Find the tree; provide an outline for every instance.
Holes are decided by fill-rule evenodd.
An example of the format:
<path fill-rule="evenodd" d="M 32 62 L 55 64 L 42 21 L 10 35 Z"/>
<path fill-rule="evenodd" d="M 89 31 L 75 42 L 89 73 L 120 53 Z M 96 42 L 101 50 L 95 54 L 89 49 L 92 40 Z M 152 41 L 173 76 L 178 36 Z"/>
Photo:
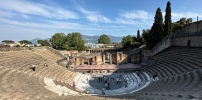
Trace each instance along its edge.
<path fill-rule="evenodd" d="M 32 42 L 27 40 L 23 40 L 19 41 L 21 44 L 32 44 Z"/>
<path fill-rule="evenodd" d="M 63 33 L 55 33 L 50 40 L 51 43 L 53 48 L 60 50 L 78 50 L 80 51 L 85 49 L 84 44 L 84 40 L 83 42 L 81 34 L 77 32 L 72 32 L 74 33 L 70 33 L 66 35 Z"/>
<path fill-rule="evenodd" d="M 144 40 L 146 43 L 147 44 L 149 44 L 149 41 L 152 41 L 148 39 L 152 39 L 150 37 L 150 29 L 145 30 L 144 28 L 142 31 L 142 36 Z"/>
<path fill-rule="evenodd" d="M 52 47 L 58 50 L 62 50 L 63 48 L 62 49 L 64 42 L 64 40 L 66 36 L 64 33 L 56 33 L 51 37 L 50 42 L 52 45 Z"/>
<path fill-rule="evenodd" d="M 172 27 L 172 33 L 175 33 L 179 31 L 186 23 L 186 18 L 181 18 L 181 19 L 173 23 L 172 24 L 173 29 Z"/>
<path fill-rule="evenodd" d="M 69 44 L 69 48 L 76 50 L 79 50 L 80 51 L 85 49 L 84 42 L 84 40 L 82 40 L 82 35 L 81 34 L 77 32 L 72 32 L 74 33 L 69 33 L 66 38 L 65 40 L 66 42 L 65 41 L 65 46 L 68 46 Z"/>
<path fill-rule="evenodd" d="M 137 34 L 137 42 L 140 42 L 141 36 L 140 35 L 140 31 L 138 29 Z"/>
<path fill-rule="evenodd" d="M 7 44 L 14 43 L 14 41 L 10 40 L 3 40 L 2 42 L 3 44 Z"/>
<path fill-rule="evenodd" d="M 121 42 L 123 46 L 125 49 L 132 46 L 130 45 L 133 44 L 134 41 L 133 36 L 132 38 L 129 34 L 128 36 L 122 38 L 122 42 Z"/>
<path fill-rule="evenodd" d="M 103 34 L 99 37 L 98 42 L 99 43 L 106 44 L 110 44 L 111 40 L 110 39 L 107 35 Z"/>
<path fill-rule="evenodd" d="M 165 32 L 164 37 L 167 35 L 171 35 L 172 33 L 172 26 L 171 13 L 171 4 L 169 0 L 167 3 L 166 11 L 165 18 L 164 24 L 165 22 L 164 29 L 164 34 Z"/>
<path fill-rule="evenodd" d="M 37 42 L 43 46 L 50 46 L 50 43 L 46 40 L 37 40 Z"/>
<path fill-rule="evenodd" d="M 157 8 L 155 17 L 154 18 L 154 22 L 149 34 L 149 38 L 147 42 L 148 43 L 147 46 L 148 49 L 151 49 L 159 42 L 164 38 L 164 30 L 163 25 L 164 27 L 163 22 L 163 20 L 162 13 L 160 8 Z"/>

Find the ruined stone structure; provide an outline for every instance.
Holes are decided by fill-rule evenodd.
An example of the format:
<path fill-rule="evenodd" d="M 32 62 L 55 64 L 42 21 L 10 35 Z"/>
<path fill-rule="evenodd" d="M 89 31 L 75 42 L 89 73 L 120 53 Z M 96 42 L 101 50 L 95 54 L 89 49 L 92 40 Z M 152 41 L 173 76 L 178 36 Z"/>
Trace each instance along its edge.
<path fill-rule="evenodd" d="M 183 27 L 182 28 L 180 31 L 180 33 L 192 33 L 200 31 L 202 31 L 202 21 L 198 21 L 191 23 L 187 24 Z"/>
<path fill-rule="evenodd" d="M 106 53 L 106 52 L 110 53 L 114 52 L 118 52 L 122 51 L 122 48 L 90 48 L 86 50 L 86 52 L 93 53 Z"/>
<path fill-rule="evenodd" d="M 83 72 L 85 70 L 92 72 L 98 71 L 99 70 L 103 72 L 112 72 L 120 69 L 125 69 L 128 67 L 122 67 L 118 66 L 121 65 L 126 66 L 124 65 L 129 63 L 133 64 L 137 63 L 139 61 L 132 61 L 132 63 L 131 62 L 131 56 L 127 56 L 129 55 L 122 52 L 122 48 L 90 48 L 92 49 L 88 49 L 84 52 L 77 54 L 79 53 L 71 54 L 71 55 L 70 59 L 71 63 L 68 63 L 71 65 L 66 65 L 76 70 L 79 69 L 76 67 L 86 66 L 90 66 L 92 67 L 82 69 Z M 141 66 L 137 65 L 133 66 L 134 65 L 130 65 L 129 70 L 132 70 L 136 69 L 135 66 L 139 68 Z M 101 66 L 105 66 L 106 68 L 99 69 L 100 64 Z M 109 68 L 109 66 L 113 66 L 113 65 L 117 67 L 111 67 Z M 138 59 L 135 60 L 139 60 L 139 57 Z M 79 68 L 80 69 L 81 71 L 81 68 Z M 106 67 L 107 65 L 108 67 Z M 131 67 L 132 66 L 134 67 Z"/>
<path fill-rule="evenodd" d="M 196 22 L 195 22 L 187 24 L 183 27 L 181 29 L 179 32 L 175 33 L 171 36 L 168 36 L 166 37 L 153 48 L 150 52 L 151 55 L 154 55 L 159 52 L 165 49 L 170 47 L 171 46 L 184 46 L 197 47 L 201 47 L 202 45 L 202 21 L 198 21 Z"/>
<path fill-rule="evenodd" d="M 123 52 L 118 52 L 114 53 L 106 53 L 100 54 L 89 56 L 88 55 L 84 56 L 75 56 L 71 59 L 74 65 L 85 65 L 83 64 L 92 65 L 101 65 L 106 63 L 111 64 L 119 65 L 122 64 L 126 64 L 127 62 L 127 55 L 122 53 Z"/>

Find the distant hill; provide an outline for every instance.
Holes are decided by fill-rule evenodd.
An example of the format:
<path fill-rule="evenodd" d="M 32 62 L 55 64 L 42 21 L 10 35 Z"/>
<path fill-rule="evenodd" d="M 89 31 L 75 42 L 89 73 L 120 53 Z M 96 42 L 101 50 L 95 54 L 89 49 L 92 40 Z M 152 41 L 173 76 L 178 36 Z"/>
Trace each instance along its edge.
<path fill-rule="evenodd" d="M 98 42 L 98 38 L 101 36 L 96 35 L 92 36 L 88 35 L 82 35 L 82 37 L 86 44 L 87 43 L 97 43 Z M 122 41 L 122 37 L 120 36 L 116 36 L 108 35 L 111 40 L 112 43 L 120 43 Z M 31 40 L 30 40 L 33 44 L 37 44 L 37 40 L 44 40 L 44 39 L 36 38 Z M 49 42 L 50 38 L 49 38 L 45 39 L 48 40 Z"/>

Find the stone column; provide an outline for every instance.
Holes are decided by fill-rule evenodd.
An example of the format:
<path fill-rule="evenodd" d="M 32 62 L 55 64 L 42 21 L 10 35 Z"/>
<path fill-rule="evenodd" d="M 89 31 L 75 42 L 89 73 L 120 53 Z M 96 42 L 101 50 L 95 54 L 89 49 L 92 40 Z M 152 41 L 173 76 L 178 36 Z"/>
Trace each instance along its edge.
<path fill-rule="evenodd" d="M 125 60 L 126 58 L 125 62 L 127 65 L 127 56 L 125 56 Z"/>
<path fill-rule="evenodd" d="M 119 60 L 119 55 L 120 54 L 116 53 L 116 62 L 118 66 Z"/>
<path fill-rule="evenodd" d="M 101 56 L 103 57 L 103 64 L 105 64 L 105 55 Z"/>
<path fill-rule="evenodd" d="M 98 62 L 98 56 L 94 56 L 96 57 L 96 62 Z"/>
<path fill-rule="evenodd" d="M 112 64 L 112 54 L 109 55 L 110 60 L 110 64 Z"/>
<path fill-rule="evenodd" d="M 84 65 L 84 59 L 82 59 L 81 65 Z"/>
<path fill-rule="evenodd" d="M 121 60 L 123 60 L 123 54 L 119 55 L 121 56 L 120 59 Z"/>

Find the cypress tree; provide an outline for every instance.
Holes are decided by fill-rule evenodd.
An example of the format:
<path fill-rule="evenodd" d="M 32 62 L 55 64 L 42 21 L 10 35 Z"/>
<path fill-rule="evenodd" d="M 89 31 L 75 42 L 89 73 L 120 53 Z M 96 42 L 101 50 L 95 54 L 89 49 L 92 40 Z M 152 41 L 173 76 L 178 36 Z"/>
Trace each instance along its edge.
<path fill-rule="evenodd" d="M 153 33 L 154 31 L 154 35 L 157 40 L 158 43 L 159 41 L 160 43 L 161 39 L 163 39 L 164 33 L 163 35 L 164 31 L 163 25 L 164 27 L 163 22 L 163 20 L 162 13 L 160 8 L 157 8 L 156 14 L 155 17 L 154 28 Z"/>
<path fill-rule="evenodd" d="M 172 26 L 171 13 L 171 4 L 169 0 L 167 3 L 167 6 L 165 12 L 166 10 L 165 19 L 164 23 L 165 23 L 164 30 L 165 34 L 164 32 L 164 37 L 167 35 L 171 35 L 172 33 Z"/>
<path fill-rule="evenodd" d="M 141 39 L 140 35 L 140 31 L 138 29 L 137 34 L 137 42 L 140 42 L 140 37 Z"/>
<path fill-rule="evenodd" d="M 154 16 L 154 21 L 153 25 L 149 34 L 150 34 L 150 38 L 151 38 L 149 42 L 151 44 L 148 44 L 148 48 L 151 49 L 159 42 L 162 41 L 160 40 L 164 38 L 164 37 L 163 20 L 162 13 L 160 8 L 157 8 L 155 18 Z"/>

